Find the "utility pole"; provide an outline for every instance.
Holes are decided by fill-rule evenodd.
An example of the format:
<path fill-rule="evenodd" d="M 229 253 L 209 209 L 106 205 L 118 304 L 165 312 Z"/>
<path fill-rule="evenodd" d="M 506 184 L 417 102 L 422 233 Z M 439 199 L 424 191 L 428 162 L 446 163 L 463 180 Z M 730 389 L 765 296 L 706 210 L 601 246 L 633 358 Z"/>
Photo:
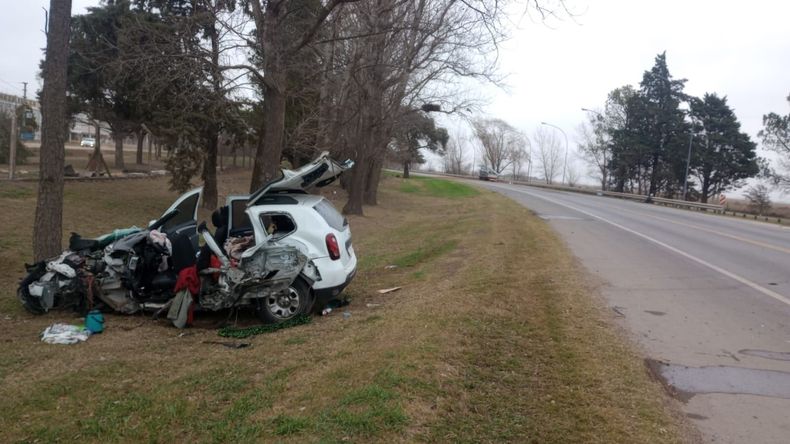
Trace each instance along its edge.
<path fill-rule="evenodd" d="M 29 82 L 21 82 L 23 85 L 23 106 L 22 121 L 21 128 L 26 128 L 26 124 L 27 104 L 26 94 L 27 92 L 27 83 Z"/>
<path fill-rule="evenodd" d="M 10 144 L 9 147 L 9 179 L 13 180 L 15 177 L 15 168 L 17 145 L 17 123 L 16 110 L 13 111 L 11 118 Z"/>

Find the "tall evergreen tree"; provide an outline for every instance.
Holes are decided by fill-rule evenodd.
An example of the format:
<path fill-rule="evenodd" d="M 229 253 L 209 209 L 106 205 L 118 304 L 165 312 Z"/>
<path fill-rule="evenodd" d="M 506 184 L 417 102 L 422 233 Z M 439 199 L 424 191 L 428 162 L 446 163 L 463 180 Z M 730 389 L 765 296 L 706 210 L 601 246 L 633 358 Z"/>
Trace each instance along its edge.
<path fill-rule="evenodd" d="M 625 86 L 612 91 L 607 101 L 606 112 L 607 131 L 611 139 L 611 146 L 612 155 L 609 167 L 611 171 L 610 176 L 616 191 L 620 192 L 629 191 L 643 194 L 647 189 L 646 180 L 649 169 L 650 149 L 646 142 L 644 125 L 647 121 L 647 103 L 639 93 L 630 86 Z"/>
<path fill-rule="evenodd" d="M 686 79 L 673 79 L 668 69 L 665 52 L 656 56 L 654 66 L 650 71 L 646 71 L 640 84 L 640 95 L 644 101 L 644 112 L 641 116 L 640 135 L 644 144 L 650 148 L 649 166 L 650 170 L 649 195 L 655 195 L 663 185 L 671 187 L 678 178 L 676 168 L 670 163 L 672 159 L 682 158 L 683 146 L 683 141 L 688 133 L 688 126 L 685 122 L 683 112 L 679 108 L 679 104 L 686 99 L 683 89 Z"/>
<path fill-rule="evenodd" d="M 702 202 L 707 202 L 709 196 L 737 184 L 743 179 L 754 176 L 759 172 L 756 153 L 756 145 L 746 133 L 740 131 L 740 125 L 732 109 L 728 106 L 726 97 L 719 97 L 715 94 L 705 94 L 703 99 L 690 99 L 690 111 L 693 121 L 694 138 L 692 167 L 691 171 L 700 181 L 700 197 Z"/>
<path fill-rule="evenodd" d="M 424 149 L 443 155 L 450 136 L 445 128 L 437 126 L 433 118 L 417 110 L 413 110 L 404 116 L 395 129 L 395 134 L 391 145 L 393 157 L 403 165 L 403 178 L 409 178 L 409 174 L 411 165 L 424 163 L 425 159 L 420 150 Z"/>
<path fill-rule="evenodd" d="M 115 141 L 115 168 L 124 168 L 123 139 L 134 131 L 139 125 L 141 111 L 136 90 L 145 79 L 131 71 L 124 62 L 119 37 L 124 21 L 129 20 L 132 14 L 129 1 L 114 1 L 102 6 L 89 8 L 87 14 L 76 16 L 71 23 L 71 35 L 68 76 L 68 87 L 71 111 L 87 113 L 94 120 L 107 122 L 111 127 Z"/>

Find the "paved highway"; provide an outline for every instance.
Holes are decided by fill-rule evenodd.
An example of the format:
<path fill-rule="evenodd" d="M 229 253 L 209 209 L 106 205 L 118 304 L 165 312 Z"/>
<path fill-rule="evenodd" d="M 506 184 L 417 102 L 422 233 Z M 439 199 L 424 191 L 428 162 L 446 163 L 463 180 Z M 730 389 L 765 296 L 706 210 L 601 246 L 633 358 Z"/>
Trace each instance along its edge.
<path fill-rule="evenodd" d="M 485 187 L 501 193 L 524 205 L 549 222 L 587 269 L 606 301 L 640 348 L 656 374 L 676 392 L 688 417 L 698 426 L 707 442 L 790 443 L 790 228 L 623 200 L 499 183 L 479 183 Z"/>

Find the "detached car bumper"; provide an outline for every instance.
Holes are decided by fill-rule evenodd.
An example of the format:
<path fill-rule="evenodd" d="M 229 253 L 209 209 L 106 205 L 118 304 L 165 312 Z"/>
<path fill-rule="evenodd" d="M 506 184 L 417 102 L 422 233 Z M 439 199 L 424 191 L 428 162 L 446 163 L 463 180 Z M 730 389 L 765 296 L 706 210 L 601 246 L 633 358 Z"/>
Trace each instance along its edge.
<path fill-rule="evenodd" d="M 322 307 L 335 298 L 349 285 L 355 276 L 356 272 L 356 268 L 351 272 L 343 283 L 336 286 L 324 288 L 314 288 L 313 291 L 316 306 Z"/>

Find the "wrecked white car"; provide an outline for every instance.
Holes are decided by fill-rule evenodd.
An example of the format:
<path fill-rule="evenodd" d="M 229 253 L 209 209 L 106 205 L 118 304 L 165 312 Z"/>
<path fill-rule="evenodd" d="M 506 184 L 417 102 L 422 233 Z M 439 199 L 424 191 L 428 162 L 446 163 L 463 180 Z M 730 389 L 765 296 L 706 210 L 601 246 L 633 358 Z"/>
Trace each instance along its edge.
<path fill-rule="evenodd" d="M 204 222 L 198 228 L 196 218 L 202 187 L 184 194 L 157 220 L 144 230 L 133 227 L 94 239 L 85 239 L 73 233 L 68 251 L 55 258 L 27 266 L 28 274 L 20 283 L 17 293 L 24 306 L 33 313 L 43 313 L 52 309 L 70 307 L 83 312 L 95 307 L 104 307 L 122 313 L 133 313 L 142 310 L 169 310 L 168 316 L 181 323 L 195 309 L 215 311 L 235 307 L 252 307 L 264 322 L 281 322 L 310 312 L 318 296 L 319 302 L 337 296 L 353 277 L 356 265 L 347 221 L 322 197 L 305 194 L 308 188 L 328 185 L 354 164 L 350 161 L 340 164 L 323 152 L 316 160 L 296 170 L 283 170 L 281 177 L 266 184 L 257 192 L 249 196 L 232 196 L 228 201 L 229 205 L 214 212 L 211 218 L 217 230 L 212 235 Z M 203 237 L 206 246 L 199 248 L 199 236 Z"/>

